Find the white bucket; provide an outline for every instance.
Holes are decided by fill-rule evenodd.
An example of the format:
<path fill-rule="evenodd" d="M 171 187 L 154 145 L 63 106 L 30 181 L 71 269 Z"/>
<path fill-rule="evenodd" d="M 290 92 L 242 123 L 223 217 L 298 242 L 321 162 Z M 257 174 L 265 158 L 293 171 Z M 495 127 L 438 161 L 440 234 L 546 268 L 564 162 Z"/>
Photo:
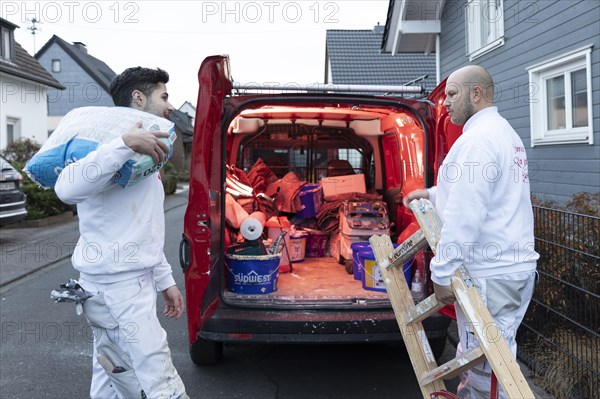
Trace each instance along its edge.
<path fill-rule="evenodd" d="M 307 234 L 298 234 L 290 237 L 290 241 L 289 252 L 291 262 L 294 263 L 303 262 L 305 259 L 306 246 L 306 242 Z"/>

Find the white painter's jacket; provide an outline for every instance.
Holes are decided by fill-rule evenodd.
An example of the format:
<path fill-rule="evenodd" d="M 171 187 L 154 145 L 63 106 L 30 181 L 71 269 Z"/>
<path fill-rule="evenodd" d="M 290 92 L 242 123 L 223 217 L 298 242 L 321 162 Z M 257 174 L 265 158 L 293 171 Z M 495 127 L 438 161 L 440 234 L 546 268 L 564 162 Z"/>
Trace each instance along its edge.
<path fill-rule="evenodd" d="M 470 118 L 464 126 L 463 133 L 452 146 L 438 173 L 437 186 L 429 189 L 430 198 L 442 220 L 443 226 L 435 258 L 431 262 L 432 280 L 439 285 L 449 285 L 451 276 L 462 262 L 473 277 L 485 277 L 506 275 L 535 270 L 539 256 L 534 250 L 533 216 L 531 204 L 527 158 L 524 146 L 520 138 L 505 119 L 499 115 L 495 106 L 480 111 Z"/>
<path fill-rule="evenodd" d="M 175 284 L 171 268 L 164 254 L 164 193 L 159 173 L 155 173 L 133 186 L 122 188 L 112 181 L 115 174 L 134 153 L 119 137 L 107 143 L 103 144 L 83 158 L 66 166 L 60 174 L 55 186 L 56 194 L 64 203 L 77 204 L 79 220 L 80 237 L 72 257 L 73 266 L 79 271 L 83 279 L 100 283 L 112 283 L 140 276 L 152 270 L 157 289 L 161 291 Z"/>

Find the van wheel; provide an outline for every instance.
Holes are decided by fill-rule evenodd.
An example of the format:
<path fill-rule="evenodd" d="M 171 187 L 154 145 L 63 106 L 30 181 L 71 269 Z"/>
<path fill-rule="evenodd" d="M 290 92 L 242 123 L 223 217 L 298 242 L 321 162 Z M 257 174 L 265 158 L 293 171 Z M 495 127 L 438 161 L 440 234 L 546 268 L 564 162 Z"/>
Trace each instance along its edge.
<path fill-rule="evenodd" d="M 444 352 L 446 345 L 447 339 L 446 337 L 443 337 L 439 338 L 429 339 L 429 343 L 433 354 L 436 360 L 437 360 L 441 357 Z"/>
<path fill-rule="evenodd" d="M 196 341 L 190 347 L 190 355 L 193 362 L 199 366 L 214 365 L 219 363 L 222 358 L 223 352 L 223 342 L 208 340 L 198 337 Z"/>

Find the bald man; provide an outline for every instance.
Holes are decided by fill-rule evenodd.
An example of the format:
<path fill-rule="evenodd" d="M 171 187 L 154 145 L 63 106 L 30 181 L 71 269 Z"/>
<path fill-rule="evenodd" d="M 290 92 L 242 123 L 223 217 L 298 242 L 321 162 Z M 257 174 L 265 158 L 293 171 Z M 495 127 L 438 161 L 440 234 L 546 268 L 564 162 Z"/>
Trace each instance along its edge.
<path fill-rule="evenodd" d="M 431 272 L 436 298 L 444 304 L 454 303 L 455 299 L 450 286 L 451 277 L 459 265 L 463 264 L 471 275 L 494 320 L 512 352 L 516 357 L 516 332 L 523 318 L 533 292 L 538 255 L 534 249 L 533 221 L 526 153 L 521 139 L 493 105 L 494 84 L 489 72 L 478 66 L 467 66 L 452 73 L 447 79 L 444 104 L 454 124 L 463 126 L 463 133 L 451 148 L 438 173 L 436 187 L 411 192 L 403 201 L 405 207 L 414 199 L 428 198 L 434 203 L 443 225 L 435 258 L 431 262 Z M 489 363 L 485 362 L 462 375 L 457 394 L 462 398 L 489 398 L 491 370 Z M 456 304 L 460 342 L 457 348 L 457 356 L 479 344 L 460 306 Z"/>

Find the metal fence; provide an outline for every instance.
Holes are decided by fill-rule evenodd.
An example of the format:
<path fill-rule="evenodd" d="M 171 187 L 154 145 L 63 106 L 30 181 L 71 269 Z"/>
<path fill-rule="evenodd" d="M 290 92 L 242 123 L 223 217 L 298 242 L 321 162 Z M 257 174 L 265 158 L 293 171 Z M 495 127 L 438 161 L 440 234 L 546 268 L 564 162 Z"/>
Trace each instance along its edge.
<path fill-rule="evenodd" d="M 528 364 L 538 378 L 539 383 L 549 392 L 558 398 L 600 398 L 600 217 L 582 215 L 565 211 L 534 206 L 536 250 L 541 254 L 538 263 L 539 278 L 532 301 L 519 332 L 519 358 Z"/>

